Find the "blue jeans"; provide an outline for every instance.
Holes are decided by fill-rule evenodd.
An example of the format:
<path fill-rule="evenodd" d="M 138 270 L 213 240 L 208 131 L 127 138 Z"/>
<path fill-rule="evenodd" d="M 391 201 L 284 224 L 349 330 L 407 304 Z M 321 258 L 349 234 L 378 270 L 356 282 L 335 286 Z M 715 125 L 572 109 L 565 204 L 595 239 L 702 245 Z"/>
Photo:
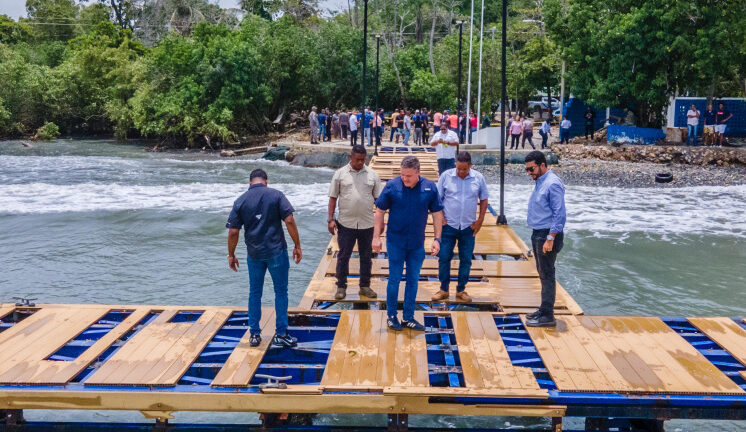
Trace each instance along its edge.
<path fill-rule="evenodd" d="M 386 300 L 388 316 L 397 316 L 397 311 L 399 287 L 406 262 L 406 278 L 403 309 L 403 319 L 409 321 L 414 320 L 414 310 L 421 267 L 425 256 L 425 251 L 423 246 L 415 249 L 407 249 L 393 242 L 387 240 L 387 247 L 389 266 L 389 274 L 387 286 L 387 296 Z"/>
<path fill-rule="evenodd" d="M 408 141 L 410 137 L 411 133 L 410 129 L 406 129 L 406 127 L 403 131 L 404 138 L 403 139 L 403 143 L 404 145 L 408 145 Z"/>
<path fill-rule="evenodd" d="M 268 269 L 272 279 L 275 295 L 276 327 L 276 334 L 283 335 L 287 334 L 288 320 L 288 289 L 289 261 L 287 249 L 283 249 L 273 257 L 268 259 L 253 259 L 247 256 L 247 265 L 249 276 L 250 289 L 248 311 L 248 319 L 251 334 L 260 334 L 261 304 L 265 275 Z"/>
<path fill-rule="evenodd" d="M 569 128 L 560 128 L 560 143 L 564 143 L 562 142 L 569 144 Z"/>
<path fill-rule="evenodd" d="M 389 142 L 392 142 L 395 135 L 396 133 L 397 135 L 398 131 L 396 127 L 392 127 L 391 130 L 390 135 Z"/>
<path fill-rule="evenodd" d="M 686 144 L 688 147 L 691 138 L 692 141 L 694 146 L 697 146 L 697 133 L 698 125 L 687 125 L 688 127 L 688 132 Z"/>
<path fill-rule="evenodd" d="M 319 136 L 321 141 L 323 141 L 325 140 L 326 132 L 326 125 L 324 124 L 320 124 L 319 129 Z"/>
<path fill-rule="evenodd" d="M 372 145 L 371 138 L 371 128 L 369 127 L 365 128 L 364 129 L 364 137 L 366 145 Z"/>
<path fill-rule="evenodd" d="M 437 159 L 438 167 L 439 174 L 441 174 L 445 171 L 452 168 L 455 168 L 455 159 Z"/>
<path fill-rule="evenodd" d="M 458 241 L 459 250 L 459 263 L 457 292 L 464 292 L 468 280 L 472 263 L 472 257 L 475 245 L 475 238 L 471 227 L 459 230 L 448 225 L 444 225 L 442 230 L 441 247 L 439 254 L 439 272 L 440 290 L 449 292 L 450 272 L 450 267 L 454 252 L 454 247 Z"/>

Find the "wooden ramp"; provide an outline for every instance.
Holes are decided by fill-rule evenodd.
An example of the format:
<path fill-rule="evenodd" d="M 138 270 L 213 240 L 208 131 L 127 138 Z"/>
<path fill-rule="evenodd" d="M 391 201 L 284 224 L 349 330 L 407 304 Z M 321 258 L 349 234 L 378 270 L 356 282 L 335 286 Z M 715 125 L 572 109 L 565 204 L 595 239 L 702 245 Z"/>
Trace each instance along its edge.
<path fill-rule="evenodd" d="M 493 279 L 489 278 L 482 281 L 470 282 L 468 288 L 472 301 L 467 305 L 486 305 L 493 306 L 492 310 L 510 313 L 522 313 L 533 312 L 539 306 L 541 288 L 539 278 L 523 278 Z M 385 279 L 375 278 L 371 280 L 371 288 L 377 295 L 376 299 L 362 297 L 358 294 L 359 286 L 357 280 L 349 280 L 346 298 L 337 301 L 334 297 L 336 290 L 336 279 L 331 277 L 318 280 L 312 280 L 307 290 L 303 301 L 309 304 L 311 309 L 320 303 L 336 302 L 349 303 L 376 303 L 385 301 L 387 284 Z M 578 314 L 583 312 L 567 292 L 558 284 L 555 314 Z M 433 304 L 431 298 L 440 288 L 440 283 L 436 281 L 420 281 L 416 298 L 416 302 L 420 304 Z M 436 302 L 446 304 L 468 304 L 455 298 L 455 291 L 452 291 L 449 299 Z M 401 281 L 398 296 L 398 301 L 403 303 L 404 287 L 405 282 Z"/>
<path fill-rule="evenodd" d="M 657 317 L 566 316 L 558 317 L 558 325 L 555 329 L 527 328 L 535 345 L 558 389 L 569 392 L 607 392 L 681 394 L 743 394 L 744 390 L 709 361 L 683 338 Z M 739 335 L 739 343 L 746 343 L 746 335 Z"/>

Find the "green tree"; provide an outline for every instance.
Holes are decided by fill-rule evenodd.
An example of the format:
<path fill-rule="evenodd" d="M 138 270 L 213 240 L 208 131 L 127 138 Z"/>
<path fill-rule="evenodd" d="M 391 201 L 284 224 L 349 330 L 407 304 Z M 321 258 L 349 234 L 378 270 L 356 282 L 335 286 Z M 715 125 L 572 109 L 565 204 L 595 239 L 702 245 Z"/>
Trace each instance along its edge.
<path fill-rule="evenodd" d="M 26 5 L 27 15 L 30 21 L 36 24 L 34 27 L 36 37 L 42 41 L 54 40 L 55 41 L 67 41 L 75 36 L 78 7 L 73 0 L 27 0 Z"/>

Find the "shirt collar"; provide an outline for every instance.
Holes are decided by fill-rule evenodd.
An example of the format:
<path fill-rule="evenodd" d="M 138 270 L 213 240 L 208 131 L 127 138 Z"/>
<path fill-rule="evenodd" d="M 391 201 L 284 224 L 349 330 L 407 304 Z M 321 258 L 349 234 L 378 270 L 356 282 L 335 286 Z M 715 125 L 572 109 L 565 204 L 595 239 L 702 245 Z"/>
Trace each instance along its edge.
<path fill-rule="evenodd" d="M 536 182 L 537 184 L 542 183 L 551 175 L 549 174 L 553 172 L 552 171 L 551 169 L 548 169 L 546 173 L 537 179 Z"/>
<path fill-rule="evenodd" d="M 268 186 L 262 183 L 254 183 L 256 184 L 251 184 L 249 187 L 249 189 L 254 189 L 260 187 L 266 187 Z"/>
<path fill-rule="evenodd" d="M 361 173 L 367 171 L 367 165 L 364 164 L 362 168 L 358 171 L 354 170 L 354 169 L 349 162 L 347 165 L 347 166 L 350 172 L 357 173 Z"/>
<path fill-rule="evenodd" d="M 410 188 L 403 183 L 403 180 L 400 175 L 399 180 L 400 181 L 403 187 L 403 188 L 416 189 L 421 185 L 423 177 L 420 175 L 418 178 L 418 182 L 411 188 Z"/>

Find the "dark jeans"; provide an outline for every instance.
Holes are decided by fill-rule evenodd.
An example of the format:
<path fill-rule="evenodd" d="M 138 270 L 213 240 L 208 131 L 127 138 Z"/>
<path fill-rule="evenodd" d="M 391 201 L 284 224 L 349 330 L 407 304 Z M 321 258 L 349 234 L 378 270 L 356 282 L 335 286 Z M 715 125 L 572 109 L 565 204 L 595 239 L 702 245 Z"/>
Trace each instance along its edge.
<path fill-rule="evenodd" d="M 343 139 L 347 139 L 348 127 L 348 125 L 341 125 L 341 138 Z"/>
<path fill-rule="evenodd" d="M 440 290 L 449 292 L 450 272 L 451 262 L 457 241 L 458 243 L 459 253 L 458 251 L 459 262 L 457 292 L 464 292 L 468 280 L 472 263 L 472 257 L 475 245 L 475 238 L 471 227 L 459 230 L 448 225 L 444 225 L 442 230 L 441 247 L 439 254 L 439 272 Z"/>
<path fill-rule="evenodd" d="M 388 316 L 396 316 L 398 307 L 398 298 L 399 288 L 405 264 L 406 264 L 406 278 L 403 309 L 403 319 L 409 321 L 414 320 L 414 310 L 419 278 L 422 265 L 425 255 L 424 247 L 420 247 L 415 249 L 407 249 L 393 242 L 387 240 L 387 247 L 389 266 L 389 276 L 387 284 L 387 295 L 386 300 Z"/>
<path fill-rule="evenodd" d="M 522 141 L 522 148 L 525 148 L 525 144 L 527 140 L 533 149 L 535 149 L 535 147 L 532 141 L 533 135 L 532 133 L 528 134 L 524 133 Z"/>
<path fill-rule="evenodd" d="M 542 149 L 546 148 L 547 143 L 548 139 L 548 134 L 544 132 L 541 131 L 539 132 L 542 138 L 542 142 L 541 147 Z"/>
<path fill-rule="evenodd" d="M 391 131 L 390 135 L 389 142 L 392 142 L 394 137 L 398 132 L 397 128 L 395 127 L 391 127 Z"/>
<path fill-rule="evenodd" d="M 358 130 L 351 130 L 350 133 L 350 141 L 352 146 L 357 145 L 357 142 Z"/>
<path fill-rule="evenodd" d="M 441 126 L 434 125 L 433 128 L 433 133 L 438 133 L 440 131 L 441 127 Z"/>
<path fill-rule="evenodd" d="M 594 135 L 594 128 L 593 124 L 585 124 L 585 138 L 588 139 L 589 134 L 592 139 Z"/>
<path fill-rule="evenodd" d="M 337 235 L 339 250 L 337 257 L 336 275 L 337 279 L 337 287 L 342 288 L 347 288 L 347 279 L 349 272 L 349 262 L 355 243 L 357 242 L 360 258 L 360 287 L 370 287 L 372 260 L 372 250 L 373 228 L 365 229 L 355 229 L 345 227 L 338 222 L 337 223 L 338 230 Z"/>
<path fill-rule="evenodd" d="M 247 264 L 250 288 L 248 307 L 248 321 L 251 334 L 260 334 L 261 304 L 266 271 L 269 270 L 275 292 L 276 334 L 283 335 L 287 334 L 288 320 L 288 293 L 289 261 L 287 249 L 284 249 L 270 259 L 253 259 L 247 255 Z"/>
<path fill-rule="evenodd" d="M 560 144 L 565 143 L 569 144 L 569 138 L 570 129 L 568 128 L 560 128 Z"/>
<path fill-rule="evenodd" d="M 511 134 L 511 144 L 510 149 L 513 149 L 515 146 L 515 149 L 518 149 L 519 144 L 521 136 L 520 134 Z"/>
<path fill-rule="evenodd" d="M 549 229 L 543 229 L 541 230 L 533 230 L 531 240 L 536 265 L 539 275 L 541 283 L 541 304 L 539 309 L 543 315 L 553 317 L 554 308 L 556 293 L 555 262 L 557 255 L 561 250 L 563 246 L 563 233 L 557 233 L 553 246 L 553 250 L 548 253 L 542 251 L 546 237 L 549 233 Z"/>
<path fill-rule="evenodd" d="M 379 147 L 381 144 L 381 140 L 383 132 L 383 126 L 377 126 L 375 129 L 376 138 L 376 142 Z"/>
<path fill-rule="evenodd" d="M 455 159 L 437 159 L 438 165 L 439 174 L 441 174 L 445 171 L 452 168 L 455 168 Z"/>

